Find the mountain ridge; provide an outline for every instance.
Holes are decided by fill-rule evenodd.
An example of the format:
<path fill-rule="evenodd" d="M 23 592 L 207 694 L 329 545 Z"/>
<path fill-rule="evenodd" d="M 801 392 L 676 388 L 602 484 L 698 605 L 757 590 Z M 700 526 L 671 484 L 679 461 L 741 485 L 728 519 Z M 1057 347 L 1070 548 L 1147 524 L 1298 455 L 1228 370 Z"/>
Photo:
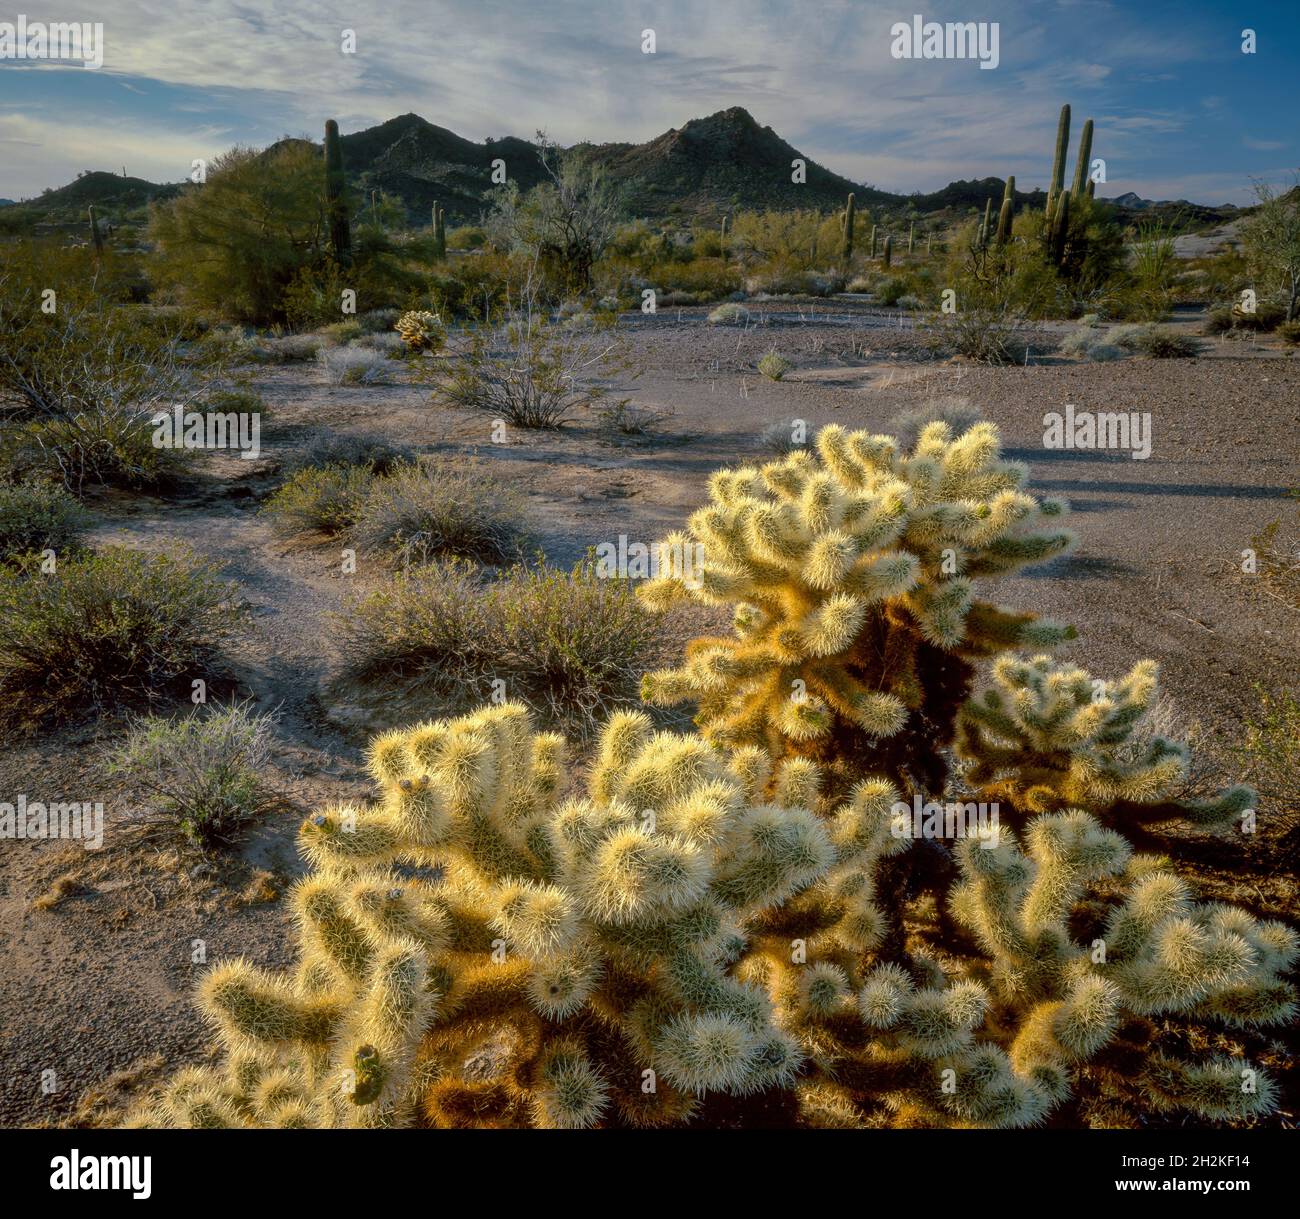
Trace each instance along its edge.
<path fill-rule="evenodd" d="M 954 181 L 937 191 L 900 194 L 853 181 L 814 161 L 739 106 L 694 119 L 644 142 L 575 143 L 568 151 L 599 168 L 617 190 L 628 215 L 654 220 L 713 218 L 741 209 L 812 207 L 824 211 L 838 211 L 851 190 L 860 207 L 919 216 L 981 208 L 987 198 L 1000 199 L 1004 183 L 999 177 Z M 434 201 L 444 208 L 450 223 L 474 222 L 490 206 L 494 162 L 504 160 L 507 177 L 526 191 L 546 177 L 532 142 L 510 136 L 475 142 L 410 112 L 341 137 L 345 168 L 351 185 L 364 196 L 376 188 L 401 200 L 412 223 L 427 223 Z M 65 210 L 88 205 L 125 209 L 178 193 L 186 184 L 161 184 L 95 171 L 40 196 L 10 206 L 36 211 Z M 1210 221 L 1235 212 L 1237 208 L 1140 199 L 1131 192 L 1110 203 L 1128 212 L 1177 209 L 1194 221 Z M 1043 205 L 1043 190 L 1015 192 L 1019 205 Z M 794 162 L 804 162 L 806 181 L 793 182 Z"/>

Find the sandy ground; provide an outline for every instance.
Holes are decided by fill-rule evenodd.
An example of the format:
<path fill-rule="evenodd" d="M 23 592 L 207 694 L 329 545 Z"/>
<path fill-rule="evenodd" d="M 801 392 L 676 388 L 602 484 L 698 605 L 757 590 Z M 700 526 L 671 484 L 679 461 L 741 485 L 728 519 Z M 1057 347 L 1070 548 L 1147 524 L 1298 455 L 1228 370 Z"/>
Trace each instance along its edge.
<path fill-rule="evenodd" d="M 516 432 L 494 445 L 488 418 L 436 406 L 418 386 L 325 389 L 311 367 L 255 369 L 254 384 L 273 412 L 259 463 L 212 456 L 192 485 L 170 500 L 109 496 L 94 504 L 101 520 L 94 541 L 165 550 L 186 544 L 222 563 L 254 609 L 250 629 L 228 660 L 238 690 L 278 716 L 275 781 L 292 806 L 260 828 L 232 858 L 211 864 L 165 840 L 131 840 L 132 796 L 103 777 L 102 760 L 123 727 L 111 720 L 0 746 L 0 799 L 104 799 L 114 845 L 78 891 L 49 911 L 32 905 L 69 866 L 66 846 L 6 841 L 0 851 L 0 915 L 6 934 L 0 970 L 0 1125 L 67 1121 L 85 1092 L 116 1072 L 147 1074 L 160 1054 L 169 1071 L 208 1052 L 208 1037 L 188 997 L 203 962 L 238 953 L 269 967 L 287 963 L 283 887 L 300 869 L 292 840 L 299 817 L 321 800 L 365 794 L 359 754 L 375 717 L 347 703 L 332 684 L 340 667 L 328 616 L 380 573 L 341 574 L 338 548 L 289 544 L 275 537 L 255 509 L 277 483 L 276 461 L 314 428 L 375 432 L 429 452 L 476 455 L 500 471 L 525 498 L 530 526 L 550 560 L 567 565 L 604 540 L 655 541 L 704 499 L 704 478 L 719 465 L 763 458 L 763 428 L 785 418 L 882 430 L 893 415 L 937 396 L 966 395 L 1000 426 L 1009 455 L 1031 463 L 1034 489 L 1071 499 L 1080 546 L 1074 555 L 1000 584 L 997 599 L 1074 622 L 1083 637 L 1066 653 L 1102 676 L 1116 677 L 1145 655 L 1161 660 L 1164 687 L 1185 721 L 1200 724 L 1202 748 L 1213 766 L 1254 705 L 1251 683 L 1293 687 L 1300 651 L 1296 614 L 1229 575 L 1250 538 L 1272 520 L 1296 518 L 1285 492 L 1299 483 L 1300 361 L 1273 345 L 1215 342 L 1197 361 L 1132 358 L 1109 364 L 1077 364 L 1049 354 L 1060 328 L 1048 328 L 1029 366 L 997 369 L 923 357 L 909 318 L 871 312 L 854 302 L 758 305 L 756 326 L 711 328 L 696 309 L 629 318 L 624 330 L 644 374 L 623 391 L 635 404 L 673 412 L 655 437 L 609 442 L 586 417 L 555 433 Z M 1081 410 L 1149 412 L 1154 440 L 1151 458 L 1043 449 L 1043 416 L 1070 404 Z M 1210 888 L 1277 917 L 1294 898 L 1293 880 L 1255 867 L 1237 884 L 1229 852 Z M 755 373 L 757 357 L 775 344 L 796 366 L 779 385 Z M 661 661 L 675 652 L 691 623 L 669 623 Z M 1199 321 L 1188 313 L 1175 323 L 1192 331 Z"/>

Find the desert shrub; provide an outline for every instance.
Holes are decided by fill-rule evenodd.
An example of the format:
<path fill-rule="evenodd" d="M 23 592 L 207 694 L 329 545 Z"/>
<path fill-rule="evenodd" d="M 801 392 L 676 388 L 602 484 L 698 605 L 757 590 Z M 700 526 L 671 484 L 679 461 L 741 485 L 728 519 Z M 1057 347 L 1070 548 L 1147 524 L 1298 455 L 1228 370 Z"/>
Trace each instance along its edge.
<path fill-rule="evenodd" d="M 762 375 L 773 381 L 781 381 L 786 373 L 793 367 L 793 363 L 779 353 L 773 348 L 764 354 L 758 361 L 758 369 Z"/>
<path fill-rule="evenodd" d="M 29 561 L 15 570 L 0 570 L 0 707 L 7 718 L 34 721 L 56 716 L 73 716 L 137 698 L 150 697 L 180 679 L 201 674 L 210 680 L 209 666 L 217 650 L 230 638 L 243 614 L 229 585 L 219 579 L 217 568 L 182 553 L 178 558 L 112 548 L 60 562 L 54 574 L 40 574 Z"/>
<path fill-rule="evenodd" d="M 1200 353 L 1202 345 L 1196 338 L 1171 329 L 1148 324 L 1115 327 L 1111 330 L 1109 338 L 1116 346 L 1156 358 L 1192 358 Z"/>
<path fill-rule="evenodd" d="M 392 333 L 383 333 L 379 334 L 364 334 L 358 338 L 351 341 L 350 347 L 377 352 L 391 359 L 400 359 L 407 353 L 408 348 L 399 335 Z"/>
<path fill-rule="evenodd" d="M 736 302 L 727 302 L 717 307 L 709 313 L 707 320 L 711 325 L 730 324 L 742 325 L 748 323 L 750 316 L 750 311 Z"/>
<path fill-rule="evenodd" d="M 455 556 L 495 564 L 516 557 L 523 543 L 521 502 L 509 487 L 479 465 L 465 461 L 435 460 L 399 466 L 386 476 L 369 482 L 350 529 L 350 538 L 357 548 L 371 554 L 383 554 L 405 566 L 417 566 L 437 556 Z"/>
<path fill-rule="evenodd" d="M 0 484 L 0 563 L 6 563 L 27 554 L 50 549 L 60 558 L 79 549 L 81 538 L 90 520 L 79 502 L 62 487 L 42 484 Z"/>
<path fill-rule="evenodd" d="M 1265 182 L 1255 183 L 1256 207 L 1242 225 L 1241 235 L 1245 258 L 1253 283 L 1261 297 L 1272 298 L 1282 307 L 1284 321 L 1297 321 L 1297 310 L 1300 306 L 1300 176 L 1295 176 L 1289 188 L 1280 194 Z"/>
<path fill-rule="evenodd" d="M 323 348 L 319 353 L 317 363 L 328 385 L 340 387 L 350 387 L 394 384 L 395 379 L 392 363 L 381 353 L 362 348 L 350 347 Z"/>
<path fill-rule="evenodd" d="M 228 843 L 238 830 L 284 803 L 272 789 L 267 774 L 271 753 L 273 717 L 255 714 L 243 703 L 201 712 L 197 710 L 179 719 L 153 715 L 137 721 L 111 759 L 108 772 L 147 792 L 147 806 L 153 817 L 175 823 L 189 840 L 205 849 Z"/>
<path fill-rule="evenodd" d="M 970 292 L 956 313 L 932 315 L 924 339 L 935 351 L 961 355 L 991 366 L 1023 362 L 1027 350 L 1026 334 L 1030 326 L 1027 313 L 1011 294 L 1003 292 Z"/>
<path fill-rule="evenodd" d="M 207 394 L 202 403 L 202 409 L 213 412 L 257 414 L 265 418 L 270 412 L 263 398 L 256 391 L 245 388 L 231 388 L 211 391 Z"/>
<path fill-rule="evenodd" d="M 506 256 L 481 252 L 459 258 L 435 272 L 429 279 L 428 294 L 436 312 L 442 319 L 464 318 L 481 320 L 496 315 L 504 308 L 513 272 L 510 260 Z"/>
<path fill-rule="evenodd" d="M 1224 334 L 1234 329 L 1235 319 L 1231 306 L 1218 306 L 1208 311 L 1204 328 L 1204 333 L 1211 336 Z"/>
<path fill-rule="evenodd" d="M 1300 345 L 1300 320 L 1281 323 L 1277 328 L 1276 332 L 1279 338 L 1286 344 L 1292 346 Z"/>
<path fill-rule="evenodd" d="M 55 481 L 77 494 L 89 486 L 104 485 L 139 490 L 155 490 L 174 486 L 182 477 L 192 461 L 191 450 L 155 446 L 155 415 L 134 410 L 106 410 L 55 416 L 17 426 L 0 440 L 0 465 L 10 478 Z"/>
<path fill-rule="evenodd" d="M 1122 356 L 1123 352 L 1120 347 L 1107 341 L 1107 337 L 1099 327 L 1081 327 L 1068 333 L 1061 342 L 1059 350 L 1066 355 L 1096 361 L 1108 361 Z"/>
<path fill-rule="evenodd" d="M 359 600 L 337 619 L 351 669 L 362 677 L 394 682 L 406 691 L 425 691 L 466 702 L 489 696 L 498 679 L 513 698 L 522 699 L 555 720 L 585 731 L 602 709 L 633 701 L 642 669 L 637 660 L 651 639 L 656 619 L 640 608 L 625 581 L 598 578 L 590 564 L 580 564 L 569 573 L 520 565 L 489 581 L 465 561 L 452 559 L 405 571 Z"/>
<path fill-rule="evenodd" d="M 925 428 L 932 423 L 939 422 L 947 425 L 954 435 L 962 435 L 983 420 L 982 412 L 968 398 L 955 396 L 933 398 L 920 406 L 897 413 L 888 422 L 889 434 L 896 437 L 901 451 L 910 452 L 915 448 Z"/>
<path fill-rule="evenodd" d="M 906 277 L 894 275 L 884 278 L 875 286 L 874 293 L 877 303 L 888 306 L 895 306 L 908 291 L 909 282 Z"/>
<path fill-rule="evenodd" d="M 536 280 L 530 276 L 508 298 L 508 307 L 490 323 L 472 327 L 449 348 L 447 359 L 438 367 L 416 365 L 416 377 L 433 383 L 443 398 L 454 406 L 485 411 L 514 425 L 529 428 L 555 428 L 570 420 L 577 409 L 602 403 L 611 390 L 604 381 L 620 374 L 635 374 L 625 349 L 606 327 L 575 329 L 552 323 L 540 297 Z"/>
<path fill-rule="evenodd" d="M 627 400 L 620 400 L 597 411 L 597 429 L 607 436 L 648 436 L 658 431 L 662 424 L 672 417 L 673 412 L 631 402 Z"/>
<path fill-rule="evenodd" d="M 1273 693 L 1259 683 L 1254 683 L 1256 706 L 1246 721 L 1241 739 L 1232 743 L 1230 749 L 1234 762 L 1261 796 L 1260 818 L 1266 828 L 1276 827 L 1279 832 L 1268 836 L 1281 844 L 1283 865 L 1293 868 L 1300 859 L 1300 698 L 1286 688 Z"/>
<path fill-rule="evenodd" d="M 345 346 L 354 340 L 362 337 L 365 331 L 360 320 L 354 317 L 330 323 L 321 327 L 317 333 L 323 344 L 330 346 Z"/>
<path fill-rule="evenodd" d="M 779 455 L 786 455 L 793 451 L 803 449 L 812 444 L 814 429 L 810 429 L 807 420 L 793 417 L 772 422 L 763 428 L 758 438 L 758 446 L 761 450 Z"/>
<path fill-rule="evenodd" d="M 262 509 L 269 517 L 275 532 L 287 536 L 316 533 L 333 536 L 343 533 L 355 523 L 363 500 L 376 475 L 368 465 L 329 465 L 322 468 L 310 467 L 298 470 L 267 500 Z"/>
<path fill-rule="evenodd" d="M 321 340 L 316 336 L 308 334 L 291 334 L 279 336 L 261 336 L 246 342 L 245 349 L 250 358 L 260 363 L 277 364 L 306 362 L 316 359 L 322 345 Z"/>
<path fill-rule="evenodd" d="M 403 314 L 401 309 L 388 307 L 369 310 L 358 317 L 363 335 L 378 335 L 388 333 L 394 330 Z"/>
<path fill-rule="evenodd" d="M 741 271 L 735 264 L 721 259 L 701 257 L 688 262 L 673 261 L 657 263 L 646 269 L 645 275 L 658 291 L 660 304 L 671 304 L 669 297 L 679 294 L 691 297 L 690 303 L 701 303 L 727 297 L 741 288 Z"/>
<path fill-rule="evenodd" d="M 292 473 L 307 467 L 346 466 L 367 466 L 377 474 L 387 474 L 397 465 L 415 460 L 415 452 L 408 447 L 391 442 L 388 438 L 378 434 L 344 432 L 322 429 L 311 434 L 300 447 L 286 455 L 282 462 L 283 468 Z"/>

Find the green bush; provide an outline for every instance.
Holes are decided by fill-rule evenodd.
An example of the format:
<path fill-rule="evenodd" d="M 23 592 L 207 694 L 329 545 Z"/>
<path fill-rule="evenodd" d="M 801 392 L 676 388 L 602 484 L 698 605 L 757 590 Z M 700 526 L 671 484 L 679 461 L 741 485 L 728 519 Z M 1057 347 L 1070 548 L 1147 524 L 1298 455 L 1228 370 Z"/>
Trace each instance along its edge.
<path fill-rule="evenodd" d="M 1280 324 L 1275 331 L 1285 344 L 1293 346 L 1300 345 L 1300 320 Z"/>
<path fill-rule="evenodd" d="M 229 841 L 233 832 L 281 805 L 267 773 L 271 750 L 272 717 L 254 714 L 243 704 L 234 704 L 204 713 L 197 710 L 178 720 L 157 716 L 146 717 L 133 726 L 124 744 L 113 754 L 108 770 L 147 792 L 146 802 L 154 814 L 175 822 L 189 840 L 206 849 Z"/>
<path fill-rule="evenodd" d="M 1110 341 L 1124 349 L 1141 353 L 1156 358 L 1193 358 L 1201 352 L 1202 344 L 1195 338 L 1171 329 L 1148 324 L 1115 327 L 1108 336 Z"/>
<path fill-rule="evenodd" d="M 34 484 L 0 485 L 0 562 L 9 562 L 24 555 L 51 549 L 59 558 L 79 549 L 80 539 L 88 524 L 88 517 L 77 500 L 60 486 Z"/>
<path fill-rule="evenodd" d="M 296 471 L 263 505 L 262 511 L 270 517 L 273 531 L 285 536 L 313 533 L 335 536 L 345 532 L 355 523 L 363 500 L 376 475 L 368 465 L 330 465 L 322 468 L 309 467 Z"/>
<path fill-rule="evenodd" d="M 176 558 L 117 548 L 61 561 L 55 573 L 43 575 L 33 559 L 12 570 L 0 569 L 0 717 L 33 723 L 55 717 L 72 717 L 120 703 L 154 695 L 185 677 L 210 677 L 209 665 L 220 648 L 232 635 L 244 611 L 215 567 L 183 553 Z"/>
<path fill-rule="evenodd" d="M 758 362 L 757 368 L 763 376 L 774 381 L 781 381 L 784 376 L 793 366 L 792 362 L 783 356 L 773 348 L 762 356 Z"/>
<path fill-rule="evenodd" d="M 454 556 L 495 564 L 517 557 L 522 543 L 522 511 L 519 500 L 511 489 L 473 462 L 433 460 L 396 467 L 389 475 L 369 482 L 349 533 L 358 550 L 371 554 L 383 554 L 405 566 L 421 565 L 438 556 Z"/>

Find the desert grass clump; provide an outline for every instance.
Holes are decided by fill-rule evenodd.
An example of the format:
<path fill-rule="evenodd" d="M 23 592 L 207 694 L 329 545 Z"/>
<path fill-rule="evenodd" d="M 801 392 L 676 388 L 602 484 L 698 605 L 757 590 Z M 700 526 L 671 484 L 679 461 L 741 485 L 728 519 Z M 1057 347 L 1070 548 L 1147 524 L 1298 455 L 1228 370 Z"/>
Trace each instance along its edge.
<path fill-rule="evenodd" d="M 247 341 L 246 352 L 255 362 L 269 364 L 305 363 L 317 359 L 322 346 L 321 338 L 310 334 L 288 334 L 284 335 L 261 336 Z"/>
<path fill-rule="evenodd" d="M 77 551 L 82 537 L 89 523 L 89 517 L 76 498 L 59 485 L 28 483 L 12 485 L 0 484 L 0 563 L 9 563 L 31 553 L 53 551 L 56 561 Z"/>
<path fill-rule="evenodd" d="M 779 382 L 793 367 L 793 363 L 778 352 L 774 348 L 764 354 L 758 362 L 758 369 L 763 376 L 773 381 Z"/>
<path fill-rule="evenodd" d="M 322 349 L 318 355 L 318 365 L 327 383 L 333 386 L 346 387 L 384 385 L 393 384 L 395 380 L 392 364 L 384 354 L 364 348 L 348 346 Z"/>
<path fill-rule="evenodd" d="M 274 717 L 254 713 L 247 704 L 234 703 L 224 707 L 192 712 L 181 719 L 151 715 L 136 722 L 110 761 L 109 772 L 145 792 L 151 817 L 176 824 L 189 841 L 206 849 L 229 843 L 233 834 L 282 803 L 268 780 Z"/>
<path fill-rule="evenodd" d="M 331 464 L 323 467 L 309 467 L 298 470 L 267 500 L 262 509 L 269 517 L 274 530 L 284 536 L 316 533 L 331 536 L 342 534 L 354 524 L 361 510 L 361 505 L 375 478 L 375 471 L 368 465 Z"/>
<path fill-rule="evenodd" d="M 1062 354 L 1096 362 L 1107 361 L 1123 357 L 1124 351 L 1116 344 L 1109 342 L 1104 332 L 1098 327 L 1080 325 L 1077 329 L 1073 330 L 1061 341 L 1059 349 Z"/>
<path fill-rule="evenodd" d="M 6 719 L 33 723 L 56 717 L 70 718 L 134 700 L 151 698 L 185 678 L 212 678 L 211 665 L 220 648 L 233 634 L 244 612 L 229 584 L 219 578 L 218 568 L 189 556 L 152 555 L 122 548 L 109 549 L 59 562 L 54 573 L 42 574 L 34 557 L 11 569 L 0 569 L 0 706 Z"/>
<path fill-rule="evenodd" d="M 787 419 L 777 420 L 765 426 L 758 437 L 757 446 L 761 451 L 779 456 L 785 456 L 795 451 L 807 448 L 812 442 L 815 428 L 811 428 L 807 420 L 793 417 Z"/>
<path fill-rule="evenodd" d="M 323 428 L 310 434 L 302 444 L 285 455 L 281 462 L 283 468 L 292 473 L 310 467 L 343 466 L 367 466 L 377 474 L 387 474 L 399 465 L 416 460 L 414 450 L 404 445 L 398 444 L 377 433 L 337 432 L 331 429 Z"/>
<path fill-rule="evenodd" d="M 452 698 L 460 705 L 493 695 L 495 682 L 503 682 L 506 693 L 585 737 L 600 716 L 612 708 L 635 701 L 643 668 L 638 658 L 653 642 L 657 621 L 639 605 L 625 581 L 600 577 L 592 564 L 583 562 L 569 572 L 523 563 L 491 578 L 464 560 L 449 559 L 404 572 L 355 602 L 338 621 L 351 671 L 366 680 L 390 684 L 406 692 Z"/>
<path fill-rule="evenodd" d="M 968 398 L 957 396 L 941 396 L 928 400 L 919 406 L 902 411 L 891 417 L 886 425 L 890 434 L 896 437 L 901 451 L 911 451 L 915 448 L 925 428 L 936 421 L 947 425 L 955 435 L 961 435 L 983 420 L 982 412 Z"/>
<path fill-rule="evenodd" d="M 437 556 L 456 556 L 487 563 L 507 562 L 518 557 L 524 543 L 521 501 L 513 490 L 476 463 L 436 459 L 394 467 L 387 475 L 369 482 L 351 525 L 350 538 L 362 554 L 379 555 L 403 566 L 418 566 Z"/>
<path fill-rule="evenodd" d="M 619 400 L 597 411 L 597 429 L 605 438 L 639 437 L 644 438 L 656 434 L 664 423 L 674 416 L 672 411 L 634 403 L 629 400 Z"/>
<path fill-rule="evenodd" d="M 1203 346 L 1198 339 L 1169 328 L 1147 323 L 1119 326 L 1112 329 L 1108 337 L 1111 342 L 1126 350 L 1156 358 L 1192 358 L 1200 354 Z"/>
<path fill-rule="evenodd" d="M 718 306 L 708 314 L 707 321 L 713 325 L 740 325 L 747 324 L 750 318 L 750 311 L 740 304 L 733 302 L 727 302 Z"/>

